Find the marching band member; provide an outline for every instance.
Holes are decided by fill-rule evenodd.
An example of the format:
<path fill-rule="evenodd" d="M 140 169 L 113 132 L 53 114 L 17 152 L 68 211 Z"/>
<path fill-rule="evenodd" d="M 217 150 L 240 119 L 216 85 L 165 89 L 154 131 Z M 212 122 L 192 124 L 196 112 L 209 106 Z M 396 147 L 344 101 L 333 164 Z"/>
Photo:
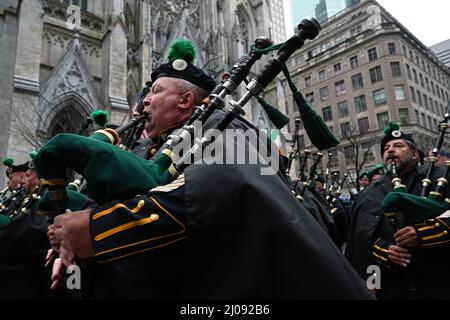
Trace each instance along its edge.
<path fill-rule="evenodd" d="M 393 190 L 391 174 L 385 174 L 381 179 L 370 184 L 365 191 L 357 198 L 352 211 L 352 220 L 346 252 L 346 256 L 362 278 L 368 279 L 367 267 L 375 263 L 381 267 L 381 273 L 377 276 L 381 277 L 381 288 L 376 291 L 378 299 L 405 299 L 450 298 L 448 288 L 450 284 L 450 280 L 442 276 L 450 266 L 450 248 L 445 246 L 429 249 L 421 246 L 419 242 L 436 243 L 447 239 L 443 229 L 446 225 L 438 222 L 419 224 L 413 224 L 409 221 L 406 213 L 397 215 L 398 230 L 394 230 L 383 213 L 382 204 L 386 195 Z M 411 134 L 401 131 L 398 125 L 391 123 L 385 130 L 385 135 L 381 142 L 381 153 L 383 157 L 385 167 L 390 171 L 395 161 L 398 175 L 409 194 L 420 195 L 421 182 L 425 175 L 425 168 L 417 166 L 420 159 L 420 152 Z M 433 179 L 442 175 L 441 170 L 436 170 Z M 438 235 L 434 237 L 431 233 Z"/>

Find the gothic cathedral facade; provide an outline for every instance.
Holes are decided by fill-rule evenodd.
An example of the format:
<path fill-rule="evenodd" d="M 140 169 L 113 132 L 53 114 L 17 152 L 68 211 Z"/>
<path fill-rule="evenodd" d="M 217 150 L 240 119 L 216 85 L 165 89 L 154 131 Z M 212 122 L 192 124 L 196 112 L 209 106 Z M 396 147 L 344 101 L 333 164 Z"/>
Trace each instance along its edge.
<path fill-rule="evenodd" d="M 196 65 L 201 67 L 218 80 L 223 72 L 229 70 L 241 55 L 245 53 L 258 36 L 269 36 L 274 25 L 284 25 L 283 21 L 276 21 L 281 0 L 4 0 L 0 6 L 0 75 L 0 108 L 2 116 L 0 120 L 0 158 L 11 157 L 19 162 L 26 161 L 28 152 L 38 149 L 49 138 L 59 132 L 76 132 L 94 109 L 104 109 L 110 112 L 111 123 L 120 125 L 128 120 L 137 95 L 150 76 L 153 68 L 164 61 L 168 49 L 172 41 L 179 38 L 191 39 L 197 50 Z M 284 40 L 284 34 L 277 35 L 276 43 Z M 249 118 L 253 116 L 254 108 L 249 106 Z"/>

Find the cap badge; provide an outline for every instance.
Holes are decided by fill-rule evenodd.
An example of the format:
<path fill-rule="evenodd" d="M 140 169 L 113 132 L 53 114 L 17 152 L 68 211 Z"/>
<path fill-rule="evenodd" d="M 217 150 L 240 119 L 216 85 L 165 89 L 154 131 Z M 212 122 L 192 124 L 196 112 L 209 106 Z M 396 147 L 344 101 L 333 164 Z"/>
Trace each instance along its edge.
<path fill-rule="evenodd" d="M 186 69 L 188 65 L 186 61 L 182 59 L 177 59 L 173 61 L 172 64 L 173 69 L 177 70 L 178 71 L 182 71 Z"/>
<path fill-rule="evenodd" d="M 395 130 L 392 132 L 392 136 L 396 138 L 399 138 L 401 136 L 401 132 L 399 130 Z"/>

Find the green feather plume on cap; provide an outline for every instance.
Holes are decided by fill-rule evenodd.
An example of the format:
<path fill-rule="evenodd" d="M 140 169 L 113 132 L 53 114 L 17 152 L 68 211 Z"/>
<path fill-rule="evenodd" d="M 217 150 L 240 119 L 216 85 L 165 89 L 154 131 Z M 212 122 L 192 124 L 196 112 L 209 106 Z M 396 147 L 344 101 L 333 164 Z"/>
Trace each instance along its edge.
<path fill-rule="evenodd" d="M 5 166 L 12 167 L 14 163 L 14 160 L 9 158 L 8 158 L 4 160 L 3 163 Z"/>
<path fill-rule="evenodd" d="M 93 119 L 94 123 L 100 127 L 104 127 L 108 121 L 109 117 L 109 115 L 107 111 L 103 110 L 96 110 L 91 113 L 91 118 Z"/>
<path fill-rule="evenodd" d="M 29 153 L 30 158 L 33 160 L 36 158 L 37 154 L 37 152 L 35 151 L 33 151 Z"/>
<path fill-rule="evenodd" d="M 390 122 L 384 130 L 384 131 L 385 134 L 389 134 L 396 130 L 400 130 L 400 128 L 399 124 L 398 124 L 394 122 Z"/>
<path fill-rule="evenodd" d="M 175 41 L 174 41 L 171 45 L 168 52 L 168 58 L 170 62 L 171 62 L 177 59 L 182 59 L 189 63 L 193 63 L 196 55 L 196 51 L 193 45 L 190 41 L 183 39 L 179 39 Z"/>

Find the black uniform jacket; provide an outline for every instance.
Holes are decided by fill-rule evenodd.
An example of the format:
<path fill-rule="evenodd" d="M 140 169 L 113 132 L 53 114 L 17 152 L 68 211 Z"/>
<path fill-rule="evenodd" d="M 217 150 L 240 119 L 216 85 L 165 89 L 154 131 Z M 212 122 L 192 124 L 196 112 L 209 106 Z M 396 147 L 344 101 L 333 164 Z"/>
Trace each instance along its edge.
<path fill-rule="evenodd" d="M 50 270 L 45 268 L 45 257 L 50 246 L 47 236 L 47 223 L 45 218 L 32 213 L 28 213 L 13 218 L 9 224 L 0 228 L 0 299 L 48 299 L 50 284 Z"/>

